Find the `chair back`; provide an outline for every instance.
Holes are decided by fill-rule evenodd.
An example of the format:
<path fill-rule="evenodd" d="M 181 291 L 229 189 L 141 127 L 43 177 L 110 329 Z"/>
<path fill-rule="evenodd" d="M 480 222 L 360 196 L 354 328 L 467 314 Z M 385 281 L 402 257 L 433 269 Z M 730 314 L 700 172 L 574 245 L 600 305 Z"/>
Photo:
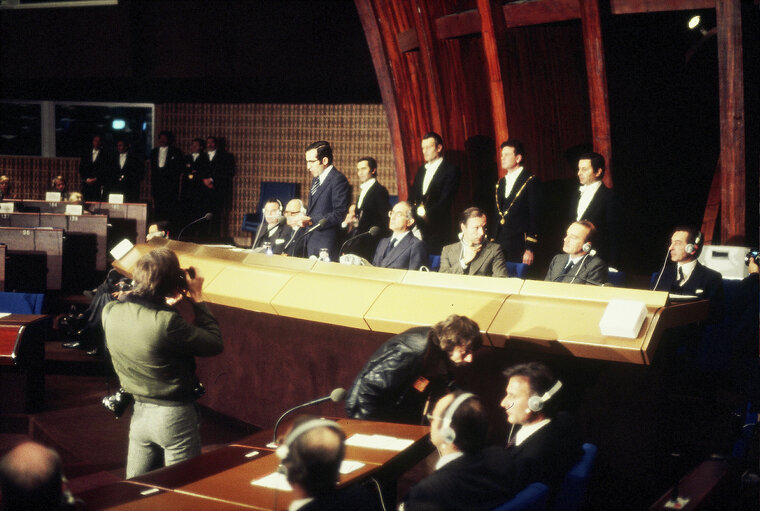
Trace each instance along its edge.
<path fill-rule="evenodd" d="M 493 509 L 492 511 L 540 511 L 545 510 L 549 494 L 549 489 L 547 485 L 539 482 L 534 482 L 518 493 L 510 500 L 503 504 Z"/>
<path fill-rule="evenodd" d="M 585 496 L 591 471 L 597 452 L 597 448 L 594 444 L 586 443 L 582 445 L 584 453 L 583 456 L 579 462 L 574 465 L 565 477 L 554 500 L 553 510 L 557 511 L 574 511 L 579 509 Z"/>
<path fill-rule="evenodd" d="M 516 277 L 522 279 L 526 279 L 529 267 L 530 266 L 522 263 L 506 262 L 507 269 L 507 273 L 509 277 Z"/>
<path fill-rule="evenodd" d="M 41 314 L 43 308 L 44 294 L 14 292 L 0 292 L 0 312 L 8 312 L 18 314 Z"/>

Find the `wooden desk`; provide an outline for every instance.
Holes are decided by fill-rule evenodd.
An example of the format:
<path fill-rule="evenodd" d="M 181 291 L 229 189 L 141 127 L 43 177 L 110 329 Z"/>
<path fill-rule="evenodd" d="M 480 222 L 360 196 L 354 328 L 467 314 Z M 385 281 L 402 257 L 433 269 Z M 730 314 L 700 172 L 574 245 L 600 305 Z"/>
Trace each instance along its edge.
<path fill-rule="evenodd" d="M 77 497 L 85 503 L 87 510 L 135 511 L 183 510 L 188 511 L 207 511 L 212 509 L 222 511 L 248 509 L 257 509 L 251 506 L 237 504 L 208 499 L 201 496 L 172 491 L 126 481 L 122 481 L 81 493 Z"/>
<path fill-rule="evenodd" d="M 13 314 L 0 319 L 0 389 L 0 413 L 25 413 L 37 410 L 44 401 L 44 343 L 51 326 L 51 317 L 46 315 L 24 315 Z"/>

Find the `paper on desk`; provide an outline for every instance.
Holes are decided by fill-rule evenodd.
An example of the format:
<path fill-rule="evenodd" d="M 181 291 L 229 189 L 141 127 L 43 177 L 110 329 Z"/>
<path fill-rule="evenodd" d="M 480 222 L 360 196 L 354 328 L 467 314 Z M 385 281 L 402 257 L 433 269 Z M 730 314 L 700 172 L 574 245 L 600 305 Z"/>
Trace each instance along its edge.
<path fill-rule="evenodd" d="M 414 440 L 405 439 L 384 435 L 375 434 L 371 435 L 361 434 L 355 434 L 346 440 L 345 444 L 352 446 L 376 449 L 397 451 L 401 451 L 414 443 Z"/>
<path fill-rule="evenodd" d="M 357 470 L 365 466 L 365 463 L 353 460 L 343 460 L 340 467 L 340 473 L 344 475 L 348 474 Z"/>
<path fill-rule="evenodd" d="M 251 485 L 254 485 L 284 491 L 292 491 L 292 488 L 288 482 L 286 476 L 278 472 L 273 472 L 261 478 L 251 481 Z"/>
<path fill-rule="evenodd" d="M 2 318 L 11 315 L 11 312 L 0 312 L 0 318 Z"/>

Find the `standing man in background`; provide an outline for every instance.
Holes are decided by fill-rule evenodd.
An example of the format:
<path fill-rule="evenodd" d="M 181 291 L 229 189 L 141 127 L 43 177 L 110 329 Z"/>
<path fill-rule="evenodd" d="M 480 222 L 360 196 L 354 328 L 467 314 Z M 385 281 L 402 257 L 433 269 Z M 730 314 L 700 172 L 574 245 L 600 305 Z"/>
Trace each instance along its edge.
<path fill-rule="evenodd" d="M 350 199 L 350 188 L 347 178 L 333 166 L 333 155 L 331 145 L 326 141 L 315 141 L 306 148 L 305 155 L 306 165 L 313 178 L 310 190 L 306 215 L 302 219 L 302 226 L 316 225 L 324 219 L 324 224 L 309 234 L 306 242 L 307 256 L 318 256 L 321 248 L 327 248 L 331 261 L 338 261 L 338 247 L 336 247 L 337 231 L 346 215 L 348 210 Z"/>
<path fill-rule="evenodd" d="M 182 152 L 177 148 L 173 146 L 173 134 L 168 131 L 161 131 L 158 138 L 158 146 L 151 151 L 151 188 L 154 204 L 154 220 L 173 220 L 179 192 L 179 179 L 184 166 Z"/>
<path fill-rule="evenodd" d="M 130 142 L 125 138 L 119 138 L 117 141 L 117 154 L 110 175 L 109 182 L 107 188 L 107 194 L 123 194 L 125 203 L 139 202 L 140 183 L 143 177 L 144 171 L 144 159 L 138 158 L 130 149 Z"/>
<path fill-rule="evenodd" d="M 458 187 L 460 176 L 460 170 L 452 163 L 443 158 L 443 141 L 441 136 L 434 132 L 429 132 L 422 137 L 421 147 L 425 164 L 418 169 L 409 197 L 409 201 L 419 230 L 426 245 L 429 254 L 440 254 L 443 246 L 451 238 L 451 210 Z"/>
<path fill-rule="evenodd" d="M 507 173 L 497 182 L 496 189 L 497 232 L 496 241 L 500 245 L 506 261 L 533 265 L 535 248 L 538 242 L 538 227 L 540 220 L 542 203 L 541 184 L 537 177 L 523 167 L 524 151 L 521 141 L 510 139 L 501 144 L 501 167 Z"/>
<path fill-rule="evenodd" d="M 378 226 L 383 234 L 388 231 L 386 225 L 387 214 L 390 209 L 388 190 L 377 181 L 377 173 L 378 169 L 377 162 L 374 158 L 366 156 L 357 160 L 357 173 L 360 184 L 360 193 L 355 207 L 352 212 L 351 207 L 343 223 L 348 230 L 349 239 L 368 232 L 372 227 Z M 346 252 L 356 254 L 370 261 L 382 236 L 363 236 L 360 240 L 349 241 L 346 247 Z"/>
<path fill-rule="evenodd" d="M 235 171 L 235 165 L 233 156 L 220 146 L 219 139 L 213 135 L 206 138 L 206 155 L 208 160 L 205 173 L 201 175 L 201 184 L 197 187 L 201 190 L 200 197 L 200 204 L 206 209 L 202 214 L 210 212 L 213 216 L 207 225 L 207 239 L 212 240 L 218 240 L 222 235 L 224 227 L 227 223 L 232 201 L 232 181 Z"/>
<path fill-rule="evenodd" d="M 102 193 L 107 181 L 108 175 L 109 158 L 102 145 L 102 139 L 100 135 L 95 135 L 92 140 L 91 150 L 82 156 L 80 161 L 79 172 L 81 179 L 81 190 L 84 197 L 84 201 L 98 201 L 102 200 Z"/>

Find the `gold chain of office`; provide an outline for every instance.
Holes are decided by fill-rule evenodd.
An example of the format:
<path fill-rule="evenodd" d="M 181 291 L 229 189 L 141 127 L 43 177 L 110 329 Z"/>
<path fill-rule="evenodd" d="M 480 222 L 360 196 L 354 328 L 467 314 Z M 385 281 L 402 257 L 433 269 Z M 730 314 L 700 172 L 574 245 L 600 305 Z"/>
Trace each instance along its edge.
<path fill-rule="evenodd" d="M 500 224 L 503 225 L 505 224 L 505 218 L 514 204 L 521 194 L 527 185 L 534 177 L 532 174 L 523 184 L 508 207 L 507 207 L 506 211 L 502 212 L 499 205 L 499 198 L 498 193 L 499 181 L 497 181 L 495 191 L 495 196 L 497 212 L 500 217 Z M 505 184 L 506 186 L 506 179 Z"/>

